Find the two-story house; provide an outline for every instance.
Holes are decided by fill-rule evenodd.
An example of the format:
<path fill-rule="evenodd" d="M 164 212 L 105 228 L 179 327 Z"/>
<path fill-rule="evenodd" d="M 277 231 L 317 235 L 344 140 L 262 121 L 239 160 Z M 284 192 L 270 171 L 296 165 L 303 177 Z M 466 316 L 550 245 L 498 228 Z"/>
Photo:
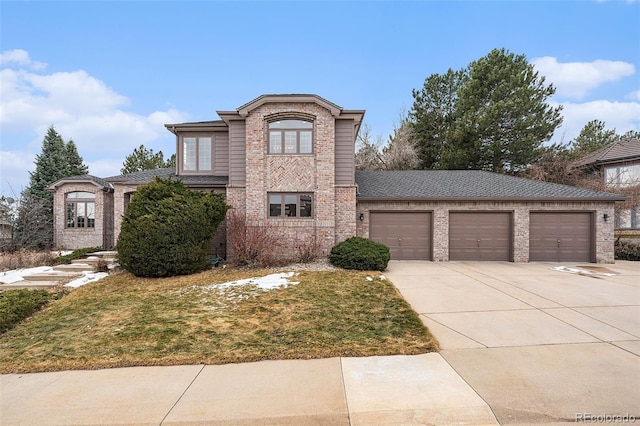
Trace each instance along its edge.
<path fill-rule="evenodd" d="M 176 137 L 177 165 L 175 169 L 158 169 L 102 179 L 88 175 L 65 178 L 51 185 L 54 196 L 55 245 L 61 248 L 94 246 L 113 247 L 117 240 L 124 212 L 137 187 L 150 181 L 154 175 L 181 180 L 190 188 L 224 192 L 234 214 L 240 214 L 253 226 L 265 227 L 278 238 L 279 246 L 273 248 L 283 254 L 294 253 L 299 241 L 313 241 L 324 255 L 337 243 L 355 234 L 389 245 L 393 259 L 460 260 L 613 262 L 613 205 L 622 198 L 618 195 L 479 171 L 382 171 L 356 172 L 354 165 L 355 141 L 366 111 L 345 109 L 315 94 L 262 95 L 232 111 L 218 111 L 219 120 L 165 125 Z"/>
<path fill-rule="evenodd" d="M 640 234 L 640 139 L 623 139 L 611 143 L 602 148 L 587 155 L 574 163 L 573 167 L 579 169 L 588 174 L 595 174 L 600 179 L 602 187 L 609 191 L 623 193 L 628 196 L 626 202 L 618 204 L 615 213 L 615 228 L 617 232 L 626 234 L 633 233 Z"/>

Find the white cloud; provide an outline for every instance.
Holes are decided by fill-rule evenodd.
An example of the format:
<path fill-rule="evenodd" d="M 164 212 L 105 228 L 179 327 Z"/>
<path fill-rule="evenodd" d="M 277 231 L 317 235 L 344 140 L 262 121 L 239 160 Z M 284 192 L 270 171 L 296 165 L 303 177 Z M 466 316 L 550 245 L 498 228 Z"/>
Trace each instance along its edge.
<path fill-rule="evenodd" d="M 636 90 L 628 94 L 627 97 L 628 99 L 640 101 L 640 90 Z"/>
<path fill-rule="evenodd" d="M 617 134 L 622 134 L 630 130 L 640 130 L 640 102 L 617 102 L 605 100 L 599 100 L 585 103 L 563 103 L 563 109 L 562 113 L 564 120 L 562 127 L 557 130 L 552 141 L 567 143 L 577 137 L 585 124 L 592 120 L 600 120 L 604 122 L 607 129 L 615 129 Z"/>
<path fill-rule="evenodd" d="M 35 70 L 41 70 L 46 68 L 46 64 L 41 62 L 31 60 L 27 51 L 20 49 L 15 49 L 0 53 L 0 65 L 5 66 L 9 64 L 13 64 L 29 68 Z"/>
<path fill-rule="evenodd" d="M 0 71 L 0 130 L 3 134 L 2 149 L 2 175 L 0 179 L 0 189 L 3 194 L 9 186 L 18 191 L 28 184 L 28 170 L 32 170 L 35 156 L 40 150 L 40 142 L 51 124 L 65 140 L 73 139 L 91 174 L 103 177 L 117 175 L 126 155 L 142 144 L 156 152 L 162 150 L 168 158 L 175 150 L 175 137 L 164 128 L 164 124 L 188 121 L 188 115 L 174 108 L 146 113 L 133 112 L 125 109 L 130 103 L 128 98 L 116 92 L 102 81 L 81 70 L 52 73 L 35 72 L 27 51 L 15 50 L 2 53 L 1 60 L 3 67 Z M 4 64 L 16 64 L 21 66 L 9 68 Z"/>
<path fill-rule="evenodd" d="M 2 150 L 0 153 L 0 194 L 17 198 L 20 194 L 23 188 L 27 186 L 29 179 L 29 170 L 33 170 L 33 156 L 27 156 L 24 152 L 14 151 L 6 151 Z"/>
<path fill-rule="evenodd" d="M 605 83 L 619 80 L 624 77 L 630 76 L 635 74 L 635 66 L 631 63 L 620 61 L 600 60 L 596 60 L 592 62 L 581 62 L 559 63 L 556 58 L 552 57 L 533 58 L 532 63 L 540 74 L 546 77 L 547 82 L 551 82 L 556 88 L 556 96 L 577 99 L 581 99 L 591 90 L 600 86 Z"/>

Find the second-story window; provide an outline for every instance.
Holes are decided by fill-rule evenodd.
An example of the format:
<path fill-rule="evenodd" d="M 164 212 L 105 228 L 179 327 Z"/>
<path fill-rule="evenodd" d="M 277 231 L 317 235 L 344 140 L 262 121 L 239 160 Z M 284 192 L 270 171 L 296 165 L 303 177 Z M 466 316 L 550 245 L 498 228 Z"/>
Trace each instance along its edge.
<path fill-rule="evenodd" d="M 308 121 L 291 119 L 283 120 L 270 122 L 268 126 L 269 132 L 269 137 L 268 150 L 269 154 L 311 154 L 313 151 L 313 123 Z"/>
<path fill-rule="evenodd" d="M 622 165 L 607 167 L 605 169 L 605 184 L 607 188 L 626 188 L 640 185 L 640 164 L 632 164 L 630 165 Z"/>
<path fill-rule="evenodd" d="M 182 170 L 187 172 L 210 171 L 212 170 L 212 136 L 183 136 L 183 147 Z"/>

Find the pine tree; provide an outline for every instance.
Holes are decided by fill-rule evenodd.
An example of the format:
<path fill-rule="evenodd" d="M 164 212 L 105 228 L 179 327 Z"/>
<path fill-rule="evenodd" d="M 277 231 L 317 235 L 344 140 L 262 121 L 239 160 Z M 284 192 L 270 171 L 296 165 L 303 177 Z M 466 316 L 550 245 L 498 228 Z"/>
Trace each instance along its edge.
<path fill-rule="evenodd" d="M 151 170 L 159 168 L 175 167 L 175 154 L 170 157 L 167 161 L 165 161 L 163 152 L 154 153 L 153 149 L 146 149 L 143 144 L 139 147 L 134 149 L 133 153 L 126 157 L 120 172 L 123 174 L 133 173 L 138 171 Z"/>
<path fill-rule="evenodd" d="M 52 199 L 52 194 L 46 189 L 50 184 L 64 177 L 68 177 L 70 169 L 63 139 L 52 126 L 50 126 L 43 140 L 41 153 L 36 156 L 35 167 L 34 171 L 30 173 L 30 182 L 27 188 L 28 193 L 38 198 L 48 199 Z"/>
<path fill-rule="evenodd" d="M 83 175 L 88 174 L 88 166 L 85 165 L 82 158 L 79 154 L 76 146 L 73 140 L 69 140 L 65 145 L 65 151 L 68 164 L 69 168 L 69 176 Z"/>
<path fill-rule="evenodd" d="M 562 122 L 561 107 L 553 107 L 547 104 L 546 100 L 556 92 L 552 85 L 545 85 L 545 79 L 536 72 L 524 55 L 516 55 L 503 49 L 494 49 L 488 55 L 473 62 L 465 69 L 458 71 L 449 70 L 445 75 L 434 74 L 426 79 L 422 90 L 413 90 L 414 102 L 410 116 L 419 154 L 424 168 L 454 169 L 481 169 L 504 173 L 515 173 L 523 169 L 539 157 L 543 142 L 550 140 L 555 130 Z"/>

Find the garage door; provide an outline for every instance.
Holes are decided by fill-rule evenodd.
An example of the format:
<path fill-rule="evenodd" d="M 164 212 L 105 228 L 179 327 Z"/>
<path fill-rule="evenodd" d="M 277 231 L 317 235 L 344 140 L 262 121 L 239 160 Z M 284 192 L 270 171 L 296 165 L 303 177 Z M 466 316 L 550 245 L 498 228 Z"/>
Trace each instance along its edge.
<path fill-rule="evenodd" d="M 529 247 L 530 261 L 575 262 L 591 262 L 593 258 L 593 237 L 592 214 L 588 212 L 565 212 L 560 213 L 540 212 L 531 212 L 530 217 L 530 234 Z"/>
<path fill-rule="evenodd" d="M 510 212 L 451 212 L 450 216 L 449 229 L 449 260 L 478 261 L 512 261 L 512 216 Z"/>
<path fill-rule="evenodd" d="M 431 260 L 432 246 L 432 214 L 428 212 L 370 212 L 370 239 L 377 242 L 384 244 L 390 248 L 391 258 L 397 260 Z"/>

